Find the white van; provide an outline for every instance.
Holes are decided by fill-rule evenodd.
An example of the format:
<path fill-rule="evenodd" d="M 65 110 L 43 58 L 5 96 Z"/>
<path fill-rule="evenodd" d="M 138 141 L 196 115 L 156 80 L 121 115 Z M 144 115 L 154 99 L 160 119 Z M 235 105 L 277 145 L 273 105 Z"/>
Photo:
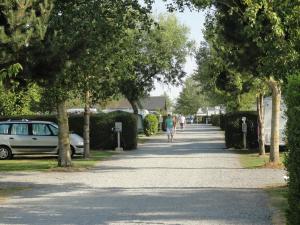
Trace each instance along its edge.
<path fill-rule="evenodd" d="M 271 130 L 272 110 L 272 97 L 268 97 L 264 98 L 265 118 L 265 144 L 266 146 L 270 146 L 271 134 Z M 286 105 L 284 103 L 283 99 L 281 100 L 281 104 L 280 111 L 281 109 L 280 116 L 280 140 L 280 146 L 285 146 L 285 137 L 286 139 L 285 133 L 285 129 L 287 120 L 285 114 L 286 109 Z"/>
<path fill-rule="evenodd" d="M 14 121 L 9 120 L 9 121 L 0 122 L 0 159 L 11 159 L 15 155 L 49 154 L 58 155 L 58 127 L 55 123 L 44 121 L 30 121 L 26 120 Z M 70 136 L 70 140 L 72 155 L 77 154 L 82 155 L 84 151 L 83 140 L 79 135 L 72 133 Z"/>

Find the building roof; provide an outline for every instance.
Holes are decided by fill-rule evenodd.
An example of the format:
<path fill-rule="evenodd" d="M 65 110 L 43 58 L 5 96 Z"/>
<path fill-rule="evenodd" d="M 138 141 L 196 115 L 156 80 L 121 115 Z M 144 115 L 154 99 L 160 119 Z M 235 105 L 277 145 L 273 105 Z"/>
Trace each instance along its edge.
<path fill-rule="evenodd" d="M 141 100 L 141 105 L 144 107 L 142 108 L 150 111 L 163 110 L 167 110 L 166 107 L 166 97 L 162 96 L 150 96 L 152 97 L 148 97 Z M 111 102 L 110 104 L 106 106 L 106 109 L 130 109 L 132 108 L 130 103 L 129 103 L 127 99 L 119 99 L 121 100 Z"/>
<path fill-rule="evenodd" d="M 162 96 L 154 96 L 146 98 L 145 98 L 141 100 L 141 103 L 144 109 L 146 109 L 150 111 L 163 110 L 167 110 L 166 101 L 166 97 Z"/>
<path fill-rule="evenodd" d="M 197 114 L 199 116 L 209 116 L 218 114 L 223 113 L 225 113 L 225 109 L 224 108 L 219 106 L 214 106 L 216 107 L 203 107 L 198 109 Z"/>

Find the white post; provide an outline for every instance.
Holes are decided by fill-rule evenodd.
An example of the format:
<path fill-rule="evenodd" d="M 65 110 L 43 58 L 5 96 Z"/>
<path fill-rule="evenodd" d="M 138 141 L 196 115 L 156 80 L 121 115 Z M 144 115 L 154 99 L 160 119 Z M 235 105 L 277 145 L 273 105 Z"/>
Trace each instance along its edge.
<path fill-rule="evenodd" d="M 247 134 L 247 130 L 246 117 L 242 117 L 242 121 L 243 121 L 242 125 L 243 139 L 243 149 L 246 150 L 247 148 L 247 140 L 246 138 Z"/>
<path fill-rule="evenodd" d="M 120 134 L 122 131 L 122 123 L 118 122 L 116 122 L 115 125 L 115 130 L 117 133 L 117 148 L 115 148 L 115 151 L 120 152 L 124 151 L 123 150 L 122 146 L 121 148 Z"/>

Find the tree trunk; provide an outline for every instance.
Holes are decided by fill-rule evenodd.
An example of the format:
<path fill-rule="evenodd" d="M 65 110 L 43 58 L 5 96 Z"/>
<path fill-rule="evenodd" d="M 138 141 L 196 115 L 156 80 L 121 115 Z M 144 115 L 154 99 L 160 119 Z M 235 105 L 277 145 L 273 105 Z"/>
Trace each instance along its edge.
<path fill-rule="evenodd" d="M 88 91 L 86 91 L 85 96 L 85 102 L 84 119 L 83 137 L 84 139 L 84 158 L 89 158 L 90 156 L 90 92 Z"/>
<path fill-rule="evenodd" d="M 67 167 L 72 166 L 71 156 L 71 152 L 69 136 L 69 131 L 68 116 L 66 110 L 65 103 L 64 99 L 63 101 L 58 101 L 57 104 L 57 117 L 59 129 L 58 130 L 58 139 L 59 149 L 58 166 L 61 167 Z"/>
<path fill-rule="evenodd" d="M 279 139 L 280 119 L 280 112 L 281 92 L 281 88 L 280 83 L 272 78 L 268 81 L 270 87 L 272 91 L 272 112 L 271 129 L 270 158 L 270 162 L 274 164 L 278 164 L 280 163 L 279 150 Z"/>
<path fill-rule="evenodd" d="M 258 128 L 259 150 L 259 155 L 265 155 L 265 136 L 264 113 L 264 103 L 263 99 L 264 95 L 261 93 L 260 92 L 257 98 L 257 103 L 258 121 Z"/>
<path fill-rule="evenodd" d="M 136 114 L 137 116 L 138 112 L 137 101 L 133 100 L 129 100 L 130 105 L 131 104 L 134 114 Z"/>

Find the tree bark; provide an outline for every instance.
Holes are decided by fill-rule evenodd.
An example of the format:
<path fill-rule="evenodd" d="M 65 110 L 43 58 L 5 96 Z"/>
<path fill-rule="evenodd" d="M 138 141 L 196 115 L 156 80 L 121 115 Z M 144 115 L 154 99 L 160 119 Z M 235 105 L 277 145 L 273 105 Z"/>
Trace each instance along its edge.
<path fill-rule="evenodd" d="M 272 78 L 268 81 L 270 87 L 272 91 L 272 112 L 271 129 L 270 158 L 270 162 L 274 164 L 278 164 L 280 163 L 279 150 L 279 138 L 280 118 L 280 112 L 281 92 L 281 88 L 280 83 Z"/>
<path fill-rule="evenodd" d="M 68 167 L 72 166 L 71 153 L 70 142 L 69 135 L 69 131 L 68 116 L 66 111 L 65 102 L 64 100 L 57 102 L 57 116 L 59 129 L 58 130 L 58 139 L 59 149 L 58 166 L 61 167 Z"/>
<path fill-rule="evenodd" d="M 258 133 L 259 145 L 259 155 L 265 155 L 265 133 L 264 116 L 265 111 L 264 108 L 264 99 L 263 101 L 264 95 L 261 93 L 260 92 L 257 98 L 257 103 L 258 121 L 258 129 L 259 135 Z"/>
<path fill-rule="evenodd" d="M 136 114 L 137 116 L 138 112 L 137 101 L 133 100 L 129 100 L 130 105 L 131 104 L 134 114 Z"/>
<path fill-rule="evenodd" d="M 88 91 L 86 91 L 85 96 L 85 102 L 84 119 L 83 137 L 84 139 L 84 158 L 89 158 L 90 156 L 90 92 Z"/>

